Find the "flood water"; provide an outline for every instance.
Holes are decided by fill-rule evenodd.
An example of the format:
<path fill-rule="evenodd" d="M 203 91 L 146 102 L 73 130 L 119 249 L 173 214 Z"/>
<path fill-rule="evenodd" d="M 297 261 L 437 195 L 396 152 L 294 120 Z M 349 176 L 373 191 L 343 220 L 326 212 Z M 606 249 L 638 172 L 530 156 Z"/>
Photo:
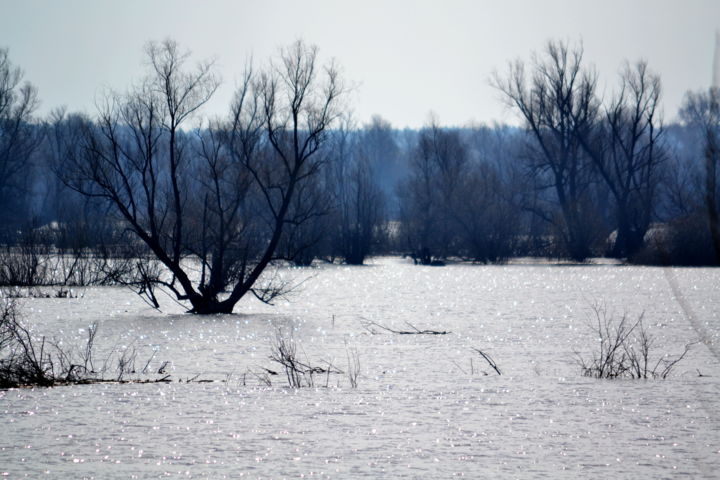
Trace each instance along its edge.
<path fill-rule="evenodd" d="M 717 478 L 720 460 L 720 269 L 661 268 L 596 265 L 517 264 L 504 266 L 454 265 L 422 268 L 398 257 L 375 258 L 365 267 L 326 265 L 313 269 L 285 269 L 280 274 L 302 284 L 290 298 L 270 307 L 250 298 L 242 300 L 233 316 L 191 317 L 167 298 L 160 313 L 146 306 L 133 292 L 122 288 L 93 288 L 74 290 L 78 298 L 22 300 L 23 317 L 35 330 L 67 346 L 82 345 L 89 324 L 98 322 L 96 365 L 121 351 L 135 351 L 137 371 L 145 367 L 151 375 L 127 374 L 128 378 L 159 378 L 156 372 L 164 362 L 172 383 L 91 385 L 0 391 L 0 474 L 12 478 L 444 478 Z M 591 355 L 597 339 L 587 324 L 596 303 L 619 315 L 644 316 L 644 323 L 654 339 L 653 356 L 681 353 L 686 344 L 697 342 L 667 380 L 599 380 L 583 377 L 575 357 Z M 268 359 L 278 334 L 295 342 L 301 358 L 313 365 L 332 365 L 343 372 L 313 377 L 314 387 L 290 389 L 280 366 Z M 396 330 L 448 330 L 447 335 L 401 335 L 370 326 L 369 321 Z M 361 366 L 355 389 L 348 378 L 348 357 L 356 352 Z M 474 349 L 490 354 L 503 374 L 498 376 Z"/>

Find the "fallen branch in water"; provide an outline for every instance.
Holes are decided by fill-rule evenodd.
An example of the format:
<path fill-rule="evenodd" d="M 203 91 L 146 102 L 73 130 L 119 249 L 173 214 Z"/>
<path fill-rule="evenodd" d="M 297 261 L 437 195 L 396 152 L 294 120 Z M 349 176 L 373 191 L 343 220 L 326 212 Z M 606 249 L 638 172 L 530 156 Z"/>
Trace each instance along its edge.
<path fill-rule="evenodd" d="M 372 334 L 376 334 L 378 333 L 371 328 L 376 327 L 395 334 L 406 335 L 444 335 L 450 333 L 449 331 L 425 330 L 421 330 L 408 322 L 404 323 L 414 330 L 396 330 L 373 321 L 361 318 L 361 322 L 364 328 L 365 328 Z"/>
<path fill-rule="evenodd" d="M 496 371 L 498 375 L 502 375 L 497 365 L 493 359 L 487 354 L 479 349 L 475 348 L 471 348 L 475 351 L 480 354 L 481 357 L 485 359 L 490 366 Z"/>

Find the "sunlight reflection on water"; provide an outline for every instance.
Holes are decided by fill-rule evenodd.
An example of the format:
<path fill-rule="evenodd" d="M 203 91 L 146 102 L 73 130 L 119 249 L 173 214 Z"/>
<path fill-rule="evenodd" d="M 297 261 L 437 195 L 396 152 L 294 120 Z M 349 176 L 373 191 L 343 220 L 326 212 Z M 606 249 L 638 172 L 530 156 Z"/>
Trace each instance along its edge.
<path fill-rule="evenodd" d="M 667 381 L 599 381 L 581 377 L 573 352 L 588 352 L 595 340 L 584 324 L 593 302 L 601 301 L 620 314 L 645 314 L 658 346 L 673 354 L 698 336 L 673 297 L 660 268 L 606 266 L 536 266 L 532 265 L 417 267 L 395 258 L 381 258 L 371 267 L 325 266 L 317 269 L 292 301 L 269 307 L 252 300 L 242 301 L 235 315 L 191 317 L 173 305 L 165 314 L 149 310 L 126 289 L 92 288 L 80 299 L 32 299 L 23 306 L 38 330 L 69 344 L 80 344 L 91 322 L 99 321 L 98 359 L 114 348 L 135 348 L 139 363 L 157 370 L 166 359 L 173 384 L 103 384 L 47 389 L 23 389 L 0 392 L 0 417 L 5 428 L 0 444 L 0 472 L 16 477 L 133 478 L 188 476 L 204 478 L 312 477 L 425 478 L 467 477 L 572 478 L 579 477 L 649 478 L 712 477 L 720 466 L 720 408 L 717 359 L 700 343 Z M 362 366 L 357 389 L 351 389 L 346 374 L 319 375 L 314 388 L 288 389 L 282 375 L 274 376 L 269 387 L 247 372 L 279 368 L 268 359 L 277 328 L 293 336 L 310 364 L 331 364 L 346 372 L 348 347 L 357 348 Z M 716 269 L 675 269 L 679 285 L 714 343 L 720 334 L 720 272 Z M 451 331 L 446 335 L 395 335 L 383 331 L 371 335 L 361 318 L 397 329 L 414 327 Z M 471 350 L 474 346 L 491 354 L 504 373 L 499 377 Z M 307 276 L 307 270 L 293 269 L 287 275 Z M 194 377 L 215 383 L 184 383 Z"/>

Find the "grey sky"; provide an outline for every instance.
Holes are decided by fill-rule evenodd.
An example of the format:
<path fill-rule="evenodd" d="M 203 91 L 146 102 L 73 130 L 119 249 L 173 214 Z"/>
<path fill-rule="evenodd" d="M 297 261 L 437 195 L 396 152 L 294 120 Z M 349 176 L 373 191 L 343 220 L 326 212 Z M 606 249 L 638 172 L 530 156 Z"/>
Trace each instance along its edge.
<path fill-rule="evenodd" d="M 662 75 L 666 120 L 674 119 L 683 94 L 688 89 L 708 88 L 711 80 L 715 30 L 720 27 L 720 0 L 660 1 L 656 0 L 452 1 L 206 1 L 128 0 L 120 2 L 68 0 L 64 1 L 3 0 L 0 22 L 0 46 L 9 47 L 11 60 L 25 70 L 26 78 L 38 86 L 42 103 L 41 114 L 61 105 L 92 113 L 94 95 L 104 87 L 122 89 L 143 73 L 142 45 L 147 41 L 173 37 L 198 58 L 214 57 L 224 84 L 209 108 L 212 113 L 223 114 L 249 54 L 259 63 L 298 37 L 319 46 L 323 58 L 335 57 L 342 66 L 347 79 L 357 84 L 352 101 L 358 121 L 364 122 L 377 112 L 397 127 L 420 127 L 434 111 L 444 125 L 463 125 L 472 122 L 516 122 L 514 115 L 504 107 L 497 92 L 487 83 L 494 70 L 504 71 L 509 60 L 528 57 L 549 39 L 583 40 L 586 60 L 599 70 L 604 91 L 609 95 L 623 60 L 647 59 L 651 68 Z"/>

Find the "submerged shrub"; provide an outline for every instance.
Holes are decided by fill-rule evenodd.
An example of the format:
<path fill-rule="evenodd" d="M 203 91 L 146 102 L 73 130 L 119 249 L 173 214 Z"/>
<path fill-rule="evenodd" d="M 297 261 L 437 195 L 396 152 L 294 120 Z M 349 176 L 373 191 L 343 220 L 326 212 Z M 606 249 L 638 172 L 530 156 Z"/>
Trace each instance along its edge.
<path fill-rule="evenodd" d="M 46 353 L 46 343 L 43 337 L 38 343 L 32 339 L 29 331 L 20 321 L 16 299 L 0 298 L 0 388 L 6 388 L 27 385 L 52 386 L 55 382 L 54 366 L 50 355 Z M 72 371 L 64 373 L 71 375 Z"/>
<path fill-rule="evenodd" d="M 655 339 L 648 331 L 643 322 L 643 313 L 634 322 L 624 315 L 618 319 L 608 313 L 605 307 L 593 306 L 594 316 L 589 323 L 590 328 L 597 334 L 596 349 L 588 359 L 577 354 L 578 363 L 584 376 L 601 379 L 629 378 L 634 379 L 665 379 L 690 350 L 691 344 L 687 344 L 680 355 L 671 355 L 666 352 L 656 354 L 653 350 L 655 346 Z"/>
<path fill-rule="evenodd" d="M 87 329 L 87 337 L 81 347 L 62 348 L 59 342 L 47 340 L 44 336 L 37 337 L 22 320 L 16 298 L 0 297 L 0 388 L 9 388 L 29 386 L 38 386 L 49 387 L 59 385 L 105 382 L 169 382 L 170 375 L 165 374 L 164 370 L 168 362 L 163 363 L 157 373 L 161 378 L 138 380 L 127 380 L 124 376 L 131 373 L 146 374 L 154 355 L 147 361 L 142 369 L 134 368 L 137 357 L 135 349 L 127 348 L 120 352 L 111 351 L 100 367 L 96 368 L 93 360 L 97 324 L 90 325 Z M 108 379 L 102 375 L 110 370 L 110 360 L 114 357 L 117 364 L 115 377 Z"/>
<path fill-rule="evenodd" d="M 285 335 L 279 329 L 271 346 L 271 354 L 269 358 L 282 366 L 286 377 L 288 386 L 292 388 L 316 387 L 315 376 L 324 379 L 324 386 L 329 387 L 330 374 L 339 374 L 344 373 L 333 366 L 331 362 L 326 361 L 327 367 L 312 366 L 306 356 L 306 360 L 301 360 L 298 353 L 298 346 L 292 335 Z M 348 376 L 352 388 L 357 388 L 357 381 L 360 371 L 359 356 L 356 349 L 352 351 L 347 349 L 348 361 Z M 264 383 L 270 387 L 269 377 L 265 377 Z M 279 373 L 264 369 L 274 375 Z"/>

